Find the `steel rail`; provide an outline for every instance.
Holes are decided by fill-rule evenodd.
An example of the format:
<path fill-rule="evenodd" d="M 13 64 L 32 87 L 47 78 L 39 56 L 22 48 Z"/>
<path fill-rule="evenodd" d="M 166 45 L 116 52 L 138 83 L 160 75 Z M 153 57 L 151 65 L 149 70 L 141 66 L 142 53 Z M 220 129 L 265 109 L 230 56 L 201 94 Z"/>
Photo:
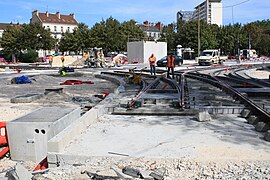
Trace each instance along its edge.
<path fill-rule="evenodd" d="M 131 102 L 128 104 L 128 108 L 130 108 L 134 106 L 136 101 L 140 99 L 143 94 L 146 93 L 147 90 L 152 88 L 152 87 L 156 86 L 157 82 L 158 84 L 160 80 L 160 77 L 158 77 L 153 80 L 155 81 L 153 81 L 149 84 L 146 86 L 145 87 L 146 83 L 147 82 L 142 83 L 144 84 L 144 87 L 142 89 L 135 98 L 133 98 Z"/>
<path fill-rule="evenodd" d="M 185 75 L 189 78 L 191 78 L 203 81 L 213 85 L 219 88 L 224 90 L 229 93 L 233 94 L 233 96 L 237 97 L 240 101 L 250 108 L 250 109 L 253 113 L 253 114 L 258 116 L 262 118 L 260 119 L 266 123 L 270 123 L 270 115 L 267 111 L 263 109 L 252 101 L 246 97 L 236 90 L 226 83 L 221 81 L 217 78 L 213 76 L 205 74 L 195 73 L 188 73 Z"/>

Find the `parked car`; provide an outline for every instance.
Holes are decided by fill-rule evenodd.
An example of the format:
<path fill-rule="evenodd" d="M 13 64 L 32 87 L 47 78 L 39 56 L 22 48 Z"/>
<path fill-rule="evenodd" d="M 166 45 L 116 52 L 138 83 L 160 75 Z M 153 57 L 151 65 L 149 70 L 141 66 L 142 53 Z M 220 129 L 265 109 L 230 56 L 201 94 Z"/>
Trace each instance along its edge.
<path fill-rule="evenodd" d="M 158 67 L 165 67 L 167 63 L 167 56 L 164 57 L 157 61 L 157 63 L 156 63 Z M 183 63 L 183 58 L 180 56 L 176 56 L 175 54 L 174 58 L 175 56 L 175 65 L 181 66 Z"/>

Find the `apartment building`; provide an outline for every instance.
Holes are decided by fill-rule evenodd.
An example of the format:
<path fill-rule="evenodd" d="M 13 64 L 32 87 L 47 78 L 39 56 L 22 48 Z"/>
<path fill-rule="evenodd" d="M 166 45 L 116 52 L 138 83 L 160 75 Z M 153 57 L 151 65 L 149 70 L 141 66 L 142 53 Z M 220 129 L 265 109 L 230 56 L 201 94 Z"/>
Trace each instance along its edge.
<path fill-rule="evenodd" d="M 207 0 L 195 7 L 195 9 L 193 19 L 196 20 L 199 18 L 202 20 L 205 20 L 207 23 L 212 24 L 217 24 L 218 26 L 222 26 L 222 4 L 221 0 Z"/>
<path fill-rule="evenodd" d="M 41 13 L 37 10 L 36 10 L 32 12 L 32 17 L 30 21 L 30 23 L 37 23 L 44 27 L 44 28 L 49 29 L 55 38 L 60 39 L 61 39 L 62 35 L 62 33 L 67 32 L 68 32 L 72 33 L 74 29 L 75 29 L 78 27 L 78 23 L 75 18 L 75 16 L 74 14 L 64 15 L 60 14 L 60 12 L 56 12 L 55 14 L 47 13 L 49 12 Z"/>
<path fill-rule="evenodd" d="M 188 11 L 180 10 L 182 11 L 178 11 L 177 14 L 177 23 L 179 20 L 188 21 L 189 21 L 193 19 L 194 11 Z"/>

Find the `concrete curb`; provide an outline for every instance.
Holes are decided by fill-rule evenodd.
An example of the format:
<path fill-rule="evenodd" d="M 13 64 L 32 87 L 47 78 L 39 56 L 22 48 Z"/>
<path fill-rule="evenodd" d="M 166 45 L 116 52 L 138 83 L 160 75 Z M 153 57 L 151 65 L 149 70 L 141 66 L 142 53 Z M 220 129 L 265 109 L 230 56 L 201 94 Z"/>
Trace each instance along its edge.
<path fill-rule="evenodd" d="M 94 76 L 97 78 L 99 78 L 107 80 L 112 82 L 120 86 L 116 89 L 115 89 L 114 93 L 117 94 L 125 92 L 125 87 L 126 83 L 123 79 L 119 78 L 106 75 L 102 74 L 95 74 Z"/>
<path fill-rule="evenodd" d="M 108 110 L 105 106 L 111 102 L 113 100 L 114 96 L 113 94 L 110 94 L 101 102 L 96 106 L 91 109 L 78 119 L 71 124 L 61 132 L 52 138 L 48 141 L 48 152 L 53 153 L 59 153 L 63 152 L 64 148 L 77 136 L 79 135 L 88 128 L 88 126 L 98 121 L 99 117 L 100 117 L 108 112 Z"/>

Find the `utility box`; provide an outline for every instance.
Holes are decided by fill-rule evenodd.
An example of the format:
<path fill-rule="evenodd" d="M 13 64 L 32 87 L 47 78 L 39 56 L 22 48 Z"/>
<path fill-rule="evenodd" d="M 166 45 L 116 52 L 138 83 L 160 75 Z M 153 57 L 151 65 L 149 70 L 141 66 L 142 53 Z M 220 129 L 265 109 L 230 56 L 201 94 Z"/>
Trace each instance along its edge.
<path fill-rule="evenodd" d="M 138 41 L 136 42 L 128 42 L 127 45 L 127 50 L 129 63 L 149 63 L 148 59 L 152 55 L 150 54 L 154 54 L 157 60 L 158 60 L 164 57 L 165 56 L 167 56 L 167 44 L 166 42 L 148 41 Z"/>
<path fill-rule="evenodd" d="M 44 159 L 47 155 L 47 144 L 50 139 L 59 133 L 81 116 L 81 108 L 49 107 L 45 107 L 36 110 L 24 116 L 18 118 L 12 121 L 6 123 L 7 128 L 8 142 L 9 143 L 11 159 L 13 160 L 32 161 L 38 163 Z"/>

